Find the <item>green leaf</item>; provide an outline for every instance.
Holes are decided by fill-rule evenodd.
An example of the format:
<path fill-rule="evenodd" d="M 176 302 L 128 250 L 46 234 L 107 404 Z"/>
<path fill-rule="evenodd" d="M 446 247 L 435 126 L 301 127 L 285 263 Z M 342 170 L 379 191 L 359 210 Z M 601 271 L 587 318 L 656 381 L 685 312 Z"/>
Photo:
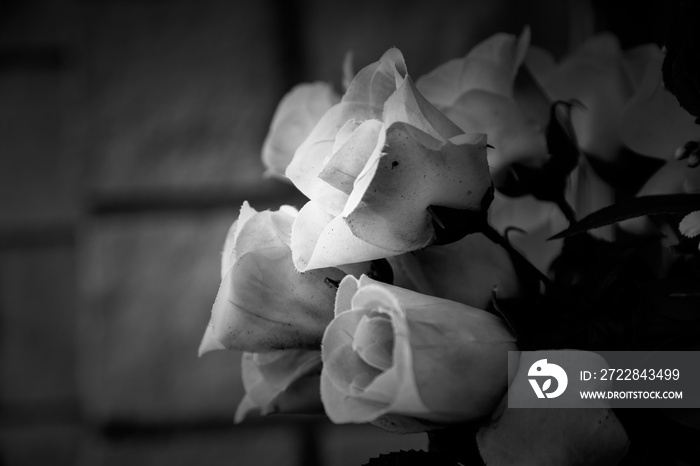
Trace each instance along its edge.
<path fill-rule="evenodd" d="M 679 194 L 675 195 L 660 195 L 639 197 L 623 203 L 613 205 L 592 213 L 567 229 L 551 237 L 550 239 L 557 239 L 570 237 L 596 228 L 608 225 L 632 218 L 647 215 L 674 214 L 686 214 L 696 210 L 700 210 L 700 194 Z"/>

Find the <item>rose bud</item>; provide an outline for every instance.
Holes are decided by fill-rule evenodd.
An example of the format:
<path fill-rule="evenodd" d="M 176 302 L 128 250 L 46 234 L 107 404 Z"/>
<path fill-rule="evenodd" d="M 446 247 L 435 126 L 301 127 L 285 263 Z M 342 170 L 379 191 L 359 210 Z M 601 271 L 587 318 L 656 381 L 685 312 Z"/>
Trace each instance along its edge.
<path fill-rule="evenodd" d="M 466 133 L 486 133 L 491 147 L 488 152 L 488 162 L 492 170 L 497 170 L 503 166 L 520 160 L 543 161 L 548 157 L 543 125 L 527 116 L 514 97 L 514 80 L 529 48 L 530 32 L 527 27 L 519 38 L 509 34 L 497 34 L 485 40 L 473 48 L 466 57 L 449 61 L 418 80 L 416 86 L 423 95 Z"/>
<path fill-rule="evenodd" d="M 292 223 L 298 213 L 293 207 L 283 206 L 277 211 L 257 212 L 245 202 L 241 208 L 238 220 L 233 224 L 226 238 L 222 261 L 222 281 L 213 307 L 210 321 L 199 349 L 200 355 L 214 349 L 235 349 L 252 352 L 258 352 L 292 348 L 317 349 L 326 326 L 332 320 L 335 290 L 324 283 L 328 279 L 338 282 L 345 276 L 345 272 L 336 268 L 329 268 L 300 273 L 295 269 L 291 259 L 290 239 Z M 369 270 L 369 264 L 358 264 L 358 268 Z"/>
<path fill-rule="evenodd" d="M 262 152 L 262 162 L 266 168 L 265 175 L 286 179 L 285 172 L 296 150 L 306 139 L 325 112 L 340 100 L 340 96 L 336 94 L 330 85 L 322 82 L 298 84 L 282 98 L 274 114 L 269 131 L 264 142 Z"/>
<path fill-rule="evenodd" d="M 380 422 L 384 415 L 398 415 L 434 423 L 452 423 L 469 421 L 484 416 L 493 410 L 505 392 L 508 381 L 508 351 L 516 349 L 513 336 L 503 321 L 490 313 L 461 304 L 380 283 L 363 276 L 358 280 L 348 275 L 340 284 L 335 305 L 336 316 L 325 332 L 322 347 L 323 368 L 321 376 L 321 397 L 327 414 L 334 423 Z"/>
<path fill-rule="evenodd" d="M 236 410 L 235 423 L 241 422 L 250 415 L 256 413 L 263 415 L 279 412 L 290 413 L 321 413 L 323 408 L 320 400 L 319 385 L 319 378 L 321 370 L 321 358 L 320 351 L 297 350 L 283 350 L 265 353 L 244 353 L 242 357 L 242 379 L 246 394 Z"/>
<path fill-rule="evenodd" d="M 379 61 L 364 68 L 355 76 L 342 100 L 324 115 L 306 140 L 297 150 L 285 174 L 310 200 L 301 210 L 292 230 L 293 259 L 298 270 L 302 271 L 388 257 L 423 248 L 435 241 L 437 237 L 429 207 L 434 205 L 469 211 L 482 211 L 482 201 L 492 187 L 486 157 L 486 140 L 483 134 L 466 135 L 417 91 L 406 70 L 402 55 L 397 49 L 390 49 Z"/>

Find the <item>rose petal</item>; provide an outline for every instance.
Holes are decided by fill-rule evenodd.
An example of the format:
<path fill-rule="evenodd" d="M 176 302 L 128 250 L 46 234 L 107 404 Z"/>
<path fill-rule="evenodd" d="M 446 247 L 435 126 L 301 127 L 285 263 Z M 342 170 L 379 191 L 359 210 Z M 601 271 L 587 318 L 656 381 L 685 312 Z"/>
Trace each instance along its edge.
<path fill-rule="evenodd" d="M 453 106 L 444 109 L 445 114 L 461 128 L 465 133 L 483 133 L 487 134 L 488 143 L 495 147 L 488 150 L 488 164 L 492 171 L 515 161 L 526 159 L 541 159 L 547 156 L 548 152 L 543 130 L 537 123 L 526 118 L 524 114 L 513 99 L 483 90 L 472 90 L 461 95 Z"/>
<path fill-rule="evenodd" d="M 473 234 L 465 237 L 459 241 L 446 245 L 428 247 L 414 253 L 418 266 L 423 272 L 433 291 L 432 295 L 480 308 L 487 308 L 492 300 L 494 286 L 498 289 L 498 297 L 515 296 L 518 290 L 518 280 L 507 252 L 500 246 L 487 239 L 481 234 Z"/>
<path fill-rule="evenodd" d="M 691 140 L 700 140 L 700 127 L 695 122 L 695 118 L 681 107 L 675 97 L 663 87 L 661 65 L 663 61 L 663 55 L 658 55 L 648 66 L 643 80 L 639 88 L 627 105 L 621 117 L 620 128 L 621 136 L 625 144 L 638 153 L 663 159 L 671 160 L 676 149 Z"/>
<path fill-rule="evenodd" d="M 619 119 L 625 105 L 632 94 L 632 88 L 623 65 L 623 55 L 617 38 L 611 34 L 600 34 L 590 38 L 572 54 L 563 60 L 553 72 L 546 76 L 537 76 L 537 67 L 532 68 L 536 78 L 552 99 L 568 101 L 575 99 L 584 104 L 585 108 L 575 108 L 572 114 L 572 120 L 579 144 L 586 153 L 607 160 L 614 159 L 621 144 L 618 128 Z"/>
<path fill-rule="evenodd" d="M 241 422 L 250 411 L 258 409 L 264 415 L 274 412 L 281 407 L 279 397 L 295 382 L 310 373 L 321 370 L 321 351 L 289 350 L 267 353 L 244 353 L 242 357 L 242 379 L 246 394 L 236 411 L 235 422 Z"/>
<path fill-rule="evenodd" d="M 464 132 L 417 91 L 410 77 L 406 77 L 393 95 L 386 101 L 383 114 L 383 122 L 387 128 L 397 122 L 407 123 L 439 140 L 445 141 Z"/>
<path fill-rule="evenodd" d="M 285 248 L 268 248 L 264 254 L 247 254 L 239 259 L 223 280 L 212 310 L 211 323 L 215 337 L 225 347 L 257 352 L 273 349 L 300 348 L 312 348 L 319 343 L 326 325 L 332 318 L 331 310 L 334 302 L 334 291 L 323 285 L 325 277 L 340 280 L 344 274 L 338 269 L 318 270 L 299 275 L 291 262 L 291 251 Z"/>
<path fill-rule="evenodd" d="M 384 144 L 384 135 L 382 131 L 382 123 L 378 120 L 367 120 L 356 128 L 337 151 L 332 156 L 318 177 L 332 186 L 348 195 L 351 194 L 354 181 L 363 169 L 367 161 L 374 152 L 381 151 Z"/>
<path fill-rule="evenodd" d="M 388 316 L 379 313 L 371 316 L 367 315 L 363 316 L 355 331 L 355 338 L 352 345 L 352 349 L 357 352 L 366 363 L 382 371 L 389 369 L 393 363 L 393 327 Z"/>
<path fill-rule="evenodd" d="M 367 66 L 358 72 L 342 99 L 343 102 L 358 102 L 370 105 L 370 107 L 381 108 L 389 97 L 396 89 L 396 73 L 402 76 L 406 76 L 406 67 L 403 56 L 397 48 L 392 48 L 383 54 L 380 60 Z"/>
<path fill-rule="evenodd" d="M 624 66 L 630 81 L 635 90 L 639 89 L 647 74 L 651 66 L 656 66 L 657 59 L 664 54 L 657 44 L 644 44 L 624 51 Z"/>
<path fill-rule="evenodd" d="M 273 212 L 269 210 L 258 212 L 251 208 L 248 203 L 244 201 L 236 230 L 233 235 L 235 239 L 230 254 L 224 254 L 222 265 L 226 266 L 225 272 L 229 271 L 233 264 L 232 262 L 253 251 L 264 251 L 271 248 L 278 248 L 287 243 L 291 230 L 292 224 L 297 213 L 296 209 L 290 206 L 283 206 L 277 211 Z M 230 231 L 226 241 L 231 237 Z M 225 250 L 229 246 L 225 243 Z"/>
<path fill-rule="evenodd" d="M 352 298 L 359 288 L 360 282 L 358 279 L 351 275 L 346 275 L 340 283 L 336 293 L 335 308 L 335 317 L 341 313 L 352 309 Z"/>
<path fill-rule="evenodd" d="M 238 219 L 234 221 L 227 233 L 224 243 L 221 267 L 221 278 L 223 278 L 229 271 L 236 259 L 235 248 L 236 239 L 244 225 L 257 213 L 249 204 L 247 201 L 244 201 L 240 209 Z"/>
<path fill-rule="evenodd" d="M 527 51 L 524 63 L 524 65 L 539 82 L 544 82 L 550 79 L 552 74 L 556 71 L 557 65 L 555 58 L 549 51 L 541 47 L 533 45 L 530 45 Z"/>
<path fill-rule="evenodd" d="M 316 202 L 310 201 L 301 210 L 292 227 L 292 241 L 293 261 L 296 268 L 301 272 L 326 267 L 335 267 L 342 264 L 348 264 L 373 260 L 398 254 L 402 251 L 394 251 L 368 243 L 356 237 L 342 217 L 335 217 L 329 214 Z"/>
<path fill-rule="evenodd" d="M 395 123 L 387 131 L 385 154 L 370 160 L 367 166 L 373 168 L 362 173 L 356 180 L 355 187 L 345 207 L 343 215 L 353 234 L 360 240 L 397 253 L 420 249 L 432 241 L 434 233 L 431 218 L 426 209 L 429 205 L 439 205 L 447 207 L 478 210 L 483 196 L 491 184 L 486 159 L 484 138 L 457 146 L 449 142 L 443 143 L 407 124 Z"/>
<path fill-rule="evenodd" d="M 225 350 L 226 348 L 219 340 L 215 332 L 213 327 L 210 322 L 205 329 L 205 333 L 198 349 L 198 356 L 200 357 L 205 354 L 211 351 L 220 350 Z"/>
<path fill-rule="evenodd" d="M 323 344 L 323 352 L 324 370 L 333 380 L 334 387 L 348 395 L 351 394 L 353 384 L 361 375 L 368 383 L 379 375 L 382 371 L 366 363 L 353 348 L 354 334 L 359 323 L 365 315 L 366 312 L 354 311 L 340 313 L 329 326 L 324 335 Z M 355 384 L 355 390 L 359 388 Z"/>
<path fill-rule="evenodd" d="M 529 195 L 516 198 L 509 198 L 497 192 L 489 212 L 489 218 L 492 225 L 500 232 L 505 235 L 507 228 L 515 228 L 526 232 L 513 231 L 507 237 L 515 247 L 534 265 L 546 275 L 552 262 L 561 252 L 563 245 L 563 240 L 548 240 L 551 236 L 563 230 L 568 226 L 568 222 L 557 206 L 550 202 L 540 201 Z"/>
<path fill-rule="evenodd" d="M 327 110 L 340 101 L 340 96 L 335 93 L 329 84 L 320 82 L 309 84 L 301 84 L 296 86 L 282 98 L 274 114 L 269 131 L 263 144 L 262 155 L 263 164 L 266 168 L 265 175 L 286 178 L 284 173 L 296 150 L 311 132 L 313 128 Z"/>
<path fill-rule="evenodd" d="M 421 398 L 430 412 L 425 418 L 436 422 L 447 421 L 460 417 L 464 419 L 475 419 L 491 412 L 506 391 L 508 380 L 507 362 L 509 350 L 516 350 L 515 339 L 500 319 L 484 311 L 474 309 L 468 310 L 433 306 L 430 313 L 410 305 L 406 310 L 416 382 Z M 479 374 L 478 381 L 464 375 Z M 488 351 L 483 351 L 483 345 L 488 345 Z M 431 382 L 436 380 L 441 380 L 439 384 Z"/>
<path fill-rule="evenodd" d="M 324 163 L 332 156 L 336 133 L 351 119 L 362 120 L 379 118 L 381 114 L 381 108 L 374 108 L 366 104 L 354 102 L 341 102 L 328 111 L 314 128 L 309 136 L 296 151 L 294 157 L 287 168 L 286 175 L 302 193 L 311 199 L 319 200 L 328 212 L 340 212 L 347 198 L 346 194 L 338 190 L 322 180 L 318 176 L 323 171 Z"/>
<path fill-rule="evenodd" d="M 525 28 L 519 39 L 512 35 L 500 33 L 490 37 L 473 48 L 466 57 L 449 61 L 418 80 L 417 86 L 420 91 L 430 102 L 441 107 L 448 107 L 453 105 L 457 98 L 465 92 L 475 89 L 479 89 L 496 93 L 508 97 L 512 96 L 513 80 L 518 68 L 523 60 L 529 43 L 530 35 L 529 28 Z"/>
<path fill-rule="evenodd" d="M 369 401 L 351 397 L 336 388 L 325 369 L 321 376 L 321 398 L 328 417 L 333 423 L 346 423 L 350 422 L 359 423 L 364 423 L 369 422 L 377 418 L 387 411 L 387 403 Z"/>
<path fill-rule="evenodd" d="M 342 67 L 343 75 L 342 82 L 344 90 L 348 89 L 355 75 L 354 71 L 353 60 L 353 52 L 349 49 L 344 56 Z"/>
<path fill-rule="evenodd" d="M 335 154 L 346 141 L 353 135 L 354 131 L 364 122 L 353 119 L 346 122 L 338 131 L 335 137 L 332 149 L 332 154 Z M 325 167 L 329 159 L 334 155 L 330 155 L 324 162 L 324 167 Z"/>

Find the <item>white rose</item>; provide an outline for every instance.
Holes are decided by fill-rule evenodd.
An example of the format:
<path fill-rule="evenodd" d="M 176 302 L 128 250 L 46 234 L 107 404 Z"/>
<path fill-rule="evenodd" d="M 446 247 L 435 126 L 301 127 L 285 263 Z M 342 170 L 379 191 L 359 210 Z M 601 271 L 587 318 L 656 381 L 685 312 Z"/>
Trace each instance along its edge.
<path fill-rule="evenodd" d="M 322 347 L 323 369 L 321 377 L 321 396 L 327 414 L 334 423 L 353 423 L 374 422 L 388 414 L 404 416 L 430 422 L 446 423 L 469 421 L 486 415 L 496 406 L 506 391 L 508 380 L 508 351 L 516 349 L 513 336 L 501 319 L 485 311 L 450 301 L 421 294 L 375 281 L 363 276 L 359 280 L 349 276 L 340 283 L 335 306 L 336 316 L 325 332 Z"/>
<path fill-rule="evenodd" d="M 422 248 L 435 241 L 436 235 L 432 218 L 427 209 L 431 205 L 478 211 L 491 183 L 486 156 L 486 138 L 481 134 L 467 135 L 434 107 L 417 91 L 406 70 L 402 55 L 397 49 L 389 49 L 379 61 L 364 68 L 355 76 L 342 100 L 325 114 L 302 145 L 298 148 L 285 174 L 310 200 L 301 210 L 292 229 L 293 262 L 300 271 L 389 257 Z"/>

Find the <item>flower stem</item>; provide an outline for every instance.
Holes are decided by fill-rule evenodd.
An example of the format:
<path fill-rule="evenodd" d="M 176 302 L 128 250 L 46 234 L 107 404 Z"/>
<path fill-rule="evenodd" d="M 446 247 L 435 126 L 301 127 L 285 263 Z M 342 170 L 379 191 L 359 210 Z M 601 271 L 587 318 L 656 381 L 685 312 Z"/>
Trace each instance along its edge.
<path fill-rule="evenodd" d="M 553 286 L 551 280 L 538 269 L 514 247 L 513 247 L 511 243 L 488 223 L 487 222 L 482 232 L 488 239 L 504 248 L 508 253 L 516 266 L 521 266 L 522 268 L 538 278 L 544 284 L 549 287 Z"/>

